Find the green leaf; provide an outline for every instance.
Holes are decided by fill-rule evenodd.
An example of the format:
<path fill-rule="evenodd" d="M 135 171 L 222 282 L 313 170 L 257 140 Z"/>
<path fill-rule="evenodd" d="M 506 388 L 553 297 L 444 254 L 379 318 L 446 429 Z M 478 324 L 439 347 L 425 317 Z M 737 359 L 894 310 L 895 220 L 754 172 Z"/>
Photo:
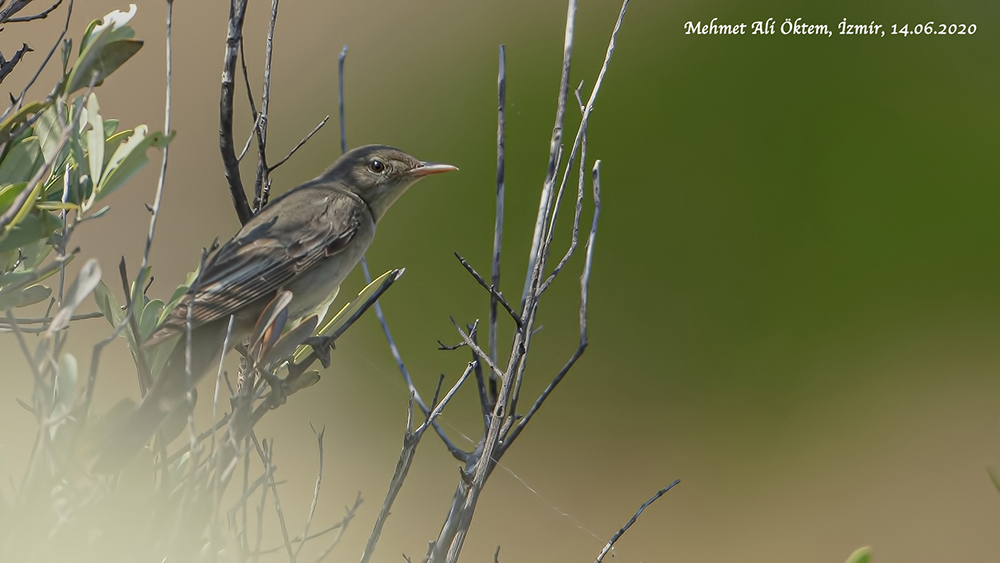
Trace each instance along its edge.
<path fill-rule="evenodd" d="M 121 322 L 124 313 L 118 301 L 103 281 L 100 281 L 94 289 L 95 302 L 104 316 L 112 326 L 116 326 Z"/>
<path fill-rule="evenodd" d="M 119 119 L 112 119 L 110 118 L 103 121 L 103 130 L 104 138 L 107 139 L 114 135 L 117 130 L 119 123 Z"/>
<path fill-rule="evenodd" d="M 27 186 L 27 182 L 25 181 L 16 184 L 0 187 L 0 212 L 3 212 L 10 208 L 16 198 Z"/>
<path fill-rule="evenodd" d="M 51 288 L 40 285 L 32 285 L 20 291 L 13 292 L 13 293 L 0 298 L 0 310 L 13 309 L 11 308 L 22 307 L 40 302 L 49 298 L 51 294 Z"/>
<path fill-rule="evenodd" d="M 77 307 L 90 295 L 101 280 L 102 271 L 96 259 L 90 258 L 83 266 L 64 297 L 62 305 L 60 309 L 53 318 L 45 336 L 50 336 L 55 332 L 61 330 L 69 325 L 70 320 Z"/>
<path fill-rule="evenodd" d="M 848 558 L 847 563 L 871 563 L 871 558 L 870 547 L 864 547 L 857 550 Z"/>
<path fill-rule="evenodd" d="M 397 280 L 402 276 L 404 269 L 394 269 L 386 272 L 371 282 L 359 293 L 357 298 L 348 303 L 334 316 L 324 323 L 317 335 L 324 336 L 338 335 L 364 311 L 368 307 Z M 294 362 L 300 362 L 308 353 L 310 348 L 306 346 L 300 346 L 294 356 Z"/>
<path fill-rule="evenodd" d="M 163 148 L 172 140 L 173 135 L 167 136 L 160 132 L 147 134 L 148 128 L 144 125 L 140 125 L 135 128 L 133 135 L 125 142 L 118 146 L 108 163 L 105 174 L 96 192 L 95 202 L 111 194 L 119 188 L 148 162 L 146 150 L 152 146 Z"/>
<path fill-rule="evenodd" d="M 0 253 L 19 248 L 47 239 L 60 227 L 61 221 L 45 210 L 37 213 L 27 213 L 23 220 L 8 229 L 5 235 L 0 235 Z M 27 207 L 33 202 L 29 200 Z"/>
<path fill-rule="evenodd" d="M 0 185 L 8 185 L 29 181 L 43 164 L 41 149 L 37 136 L 28 136 L 16 142 L 7 153 L 0 165 Z"/>
<path fill-rule="evenodd" d="M 87 121 L 92 127 L 86 134 L 88 154 L 89 171 L 91 180 L 94 185 L 99 185 L 104 161 L 104 154 L 106 138 L 104 132 L 104 123 L 99 113 L 100 109 L 96 95 L 92 93 L 89 97 L 87 105 Z"/>
<path fill-rule="evenodd" d="M 136 14 L 136 4 L 130 4 L 130 8 L 128 12 L 122 12 L 119 10 L 115 10 L 107 14 L 100 20 L 94 20 L 88 27 L 84 37 L 85 42 L 91 40 L 100 35 L 106 35 L 107 39 L 112 40 L 126 38 L 130 38 L 134 36 L 134 31 L 127 25 Z"/>
<path fill-rule="evenodd" d="M 60 122 L 55 106 L 51 106 L 40 115 L 34 126 L 42 151 L 44 157 L 47 162 L 54 162 L 58 152 L 63 127 Z"/>
<path fill-rule="evenodd" d="M 0 143 L 6 143 L 11 140 L 11 133 L 15 130 L 19 128 L 37 113 L 42 111 L 49 107 L 50 102 L 40 102 L 36 101 L 25 105 L 19 110 L 13 113 L 0 123 Z"/>
<path fill-rule="evenodd" d="M 143 308 L 139 323 L 139 331 L 141 340 L 144 341 L 149 337 L 153 330 L 157 327 L 159 315 L 164 307 L 162 300 L 154 299 L 148 302 Z"/>
<path fill-rule="evenodd" d="M 53 246 L 46 240 L 39 240 L 34 243 L 20 247 L 23 256 L 22 265 L 26 270 L 30 270 L 39 266 L 42 262 L 53 250 Z M 55 274 L 55 269 L 52 274 L 48 274 L 39 279 L 44 279 L 50 275 Z M 68 257 L 67 263 L 73 258 L 73 254 Z"/>
<path fill-rule="evenodd" d="M 67 73 L 69 60 L 72 50 L 72 38 L 67 38 L 62 42 L 61 49 L 61 55 L 62 71 L 64 77 Z"/>
<path fill-rule="evenodd" d="M 1000 492 L 1000 478 L 995 471 L 991 468 L 987 467 L 987 471 L 993 484 L 996 489 Z"/>
<path fill-rule="evenodd" d="M 78 364 L 76 359 L 73 355 L 66 353 L 61 357 L 54 387 L 53 407 L 51 417 L 54 418 L 64 415 L 69 412 L 73 405 L 76 392 L 78 377 Z"/>
<path fill-rule="evenodd" d="M 70 75 L 65 93 L 70 94 L 84 88 L 88 87 L 93 79 L 95 86 L 99 85 L 111 74 L 138 51 L 144 43 L 140 40 L 132 39 L 113 40 L 112 34 L 100 33 L 90 44 L 86 46 L 74 65 Z"/>
<path fill-rule="evenodd" d="M 287 393 L 292 394 L 298 391 L 316 384 L 320 379 L 320 374 L 318 370 L 309 370 L 297 376 L 290 375 L 285 382 L 288 389 Z"/>

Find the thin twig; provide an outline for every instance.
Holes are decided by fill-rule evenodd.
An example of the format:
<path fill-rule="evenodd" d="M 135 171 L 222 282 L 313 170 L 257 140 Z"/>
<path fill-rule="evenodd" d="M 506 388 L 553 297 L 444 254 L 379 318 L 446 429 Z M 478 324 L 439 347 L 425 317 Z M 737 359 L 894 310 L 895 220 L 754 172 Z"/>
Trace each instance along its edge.
<path fill-rule="evenodd" d="M 328 545 L 319 555 L 316 560 L 316 563 L 320 563 L 336 548 L 348 526 L 355 516 L 358 509 L 363 501 L 360 491 L 356 498 L 354 505 L 346 510 L 346 514 L 339 524 L 337 535 L 331 541 Z"/>
<path fill-rule="evenodd" d="M 130 318 L 129 325 L 129 329 L 132 333 L 134 342 L 138 345 L 134 351 L 139 385 L 141 395 L 145 396 L 152 382 L 152 375 L 146 358 L 145 351 L 141 345 L 142 341 L 142 336 L 139 329 L 137 315 L 133 314 Z M 119 263 L 119 271 L 122 284 L 126 308 L 132 307 L 132 291 L 129 285 L 125 258 L 122 256 Z"/>
<path fill-rule="evenodd" d="M 269 479 L 275 506 L 275 510 L 278 517 L 282 535 L 290 563 L 295 563 L 296 559 L 296 555 L 292 550 L 283 511 L 281 505 L 276 483 L 274 482 L 273 475 Z M 267 464 L 270 465 L 273 458 L 273 439 L 271 445 L 267 450 Z"/>
<path fill-rule="evenodd" d="M 270 184 L 269 179 L 270 170 L 267 164 L 266 151 L 270 95 L 271 69 L 274 31 L 277 17 L 279 0 L 272 0 L 271 13 L 266 41 L 263 86 L 260 113 L 257 120 L 258 162 L 255 184 L 253 209 L 256 213 L 267 204 Z"/>
<path fill-rule="evenodd" d="M 679 478 L 666 487 L 660 490 L 648 500 L 644 502 L 628 522 L 619 529 L 604 547 L 596 559 L 594 563 L 601 563 L 606 554 L 612 549 L 614 545 L 638 518 L 646 508 L 661 497 L 675 486 L 680 483 Z"/>
<path fill-rule="evenodd" d="M 506 300 L 501 293 L 497 292 L 496 285 L 489 285 L 482 277 L 457 251 L 453 253 L 463 266 L 473 277 L 480 285 L 490 293 L 493 304 L 499 303 L 507 311 L 520 329 L 522 323 L 521 314 L 517 313 Z"/>
<path fill-rule="evenodd" d="M 149 272 L 149 257 L 162 200 L 169 155 L 169 142 L 163 146 L 163 152 L 154 200 L 151 209 L 151 216 L 143 254 L 143 258 L 134 284 L 130 307 L 134 307 L 134 301 L 141 301 L 140 294 L 143 289 L 145 279 Z M 173 0 L 167 0 L 166 30 L 165 93 L 164 116 L 164 135 L 170 135 L 171 118 L 172 68 L 172 22 Z M 141 344 L 137 339 L 137 344 Z"/>
<path fill-rule="evenodd" d="M 344 45 L 338 57 L 338 103 L 340 131 L 341 149 L 342 154 L 347 152 L 345 114 L 344 108 L 345 104 L 344 99 L 344 65 L 348 50 L 348 46 Z"/>
<path fill-rule="evenodd" d="M 330 117 L 328 114 L 324 119 L 319 122 L 313 129 L 290 150 L 291 151 L 273 165 L 269 167 L 268 172 L 272 172 L 287 161 L 298 150 L 308 141 L 326 124 Z"/>
<path fill-rule="evenodd" d="M 222 448 L 216 449 L 216 441 L 214 427 L 209 433 L 211 438 L 209 453 L 215 463 L 212 482 L 212 490 L 213 498 L 211 524 L 210 547 L 214 547 L 216 541 L 217 529 L 216 522 L 218 518 L 218 510 L 222 493 L 221 479 L 218 479 L 222 457 Z M 224 370 L 224 354 L 220 354 L 213 397 L 211 420 L 216 420 Z M 235 315 L 230 315 L 222 350 L 229 349 L 235 322 Z M 202 436 L 198 436 L 195 443 L 200 443 Z"/>
<path fill-rule="evenodd" d="M 2 21 L 2 23 L 16 23 L 27 22 L 46 18 L 49 14 L 59 7 L 63 0 L 56 0 L 56 2 L 48 8 L 41 12 L 31 16 L 13 17 Z"/>
<path fill-rule="evenodd" d="M 343 522 L 338 522 L 320 531 L 308 536 L 304 539 L 301 537 L 292 538 L 290 543 L 304 543 L 322 536 L 340 528 L 343 524 Z M 259 551 L 259 555 L 263 555 L 277 552 L 285 549 L 284 545 L 283 545 Z"/>
<path fill-rule="evenodd" d="M 13 1 L 0 11 L 0 23 L 5 23 L 14 15 L 31 3 L 34 0 L 11 0 Z M 0 5 L 4 4 L 0 1 Z"/>
<path fill-rule="evenodd" d="M 582 212 L 584 193 L 587 140 L 587 130 L 584 126 L 580 144 L 580 151 L 577 195 L 572 226 L 572 232 L 570 245 L 551 273 L 540 286 L 539 293 L 545 292 L 572 256 L 578 245 L 580 223 Z M 564 192 L 560 188 L 554 208 L 553 225 L 558 212 L 559 202 Z M 582 81 L 574 93 L 579 103 L 580 99 L 580 91 L 583 85 Z M 585 111 L 584 105 L 580 104 L 580 112 Z"/>
<path fill-rule="evenodd" d="M 241 70 L 244 80 L 245 90 L 253 121 L 253 125 L 247 137 L 247 139 L 237 159 L 238 161 L 242 161 L 256 135 L 259 124 L 259 117 L 253 95 L 246 64 L 244 48 L 244 43 L 241 41 L 239 45 L 239 54 Z"/>
<path fill-rule="evenodd" d="M 482 359 L 486 364 L 501 380 L 505 379 L 505 374 L 490 360 L 488 356 L 460 327 L 453 317 L 449 317 L 451 321 L 459 333 L 466 345 L 470 347 L 480 359 Z"/>
<path fill-rule="evenodd" d="M 534 239 L 532 245 L 533 252 L 529 259 L 529 272 L 526 287 L 531 289 L 527 298 L 527 306 L 522 309 L 529 330 L 523 335 L 523 344 L 525 350 L 530 347 L 533 326 L 540 296 L 539 287 L 551 243 L 553 233 L 551 229 L 554 225 L 550 222 L 550 229 L 536 229 L 535 235 L 540 238 L 537 245 Z M 566 163 L 559 189 L 561 194 L 568 179 L 575 157 L 588 123 L 594 104 L 615 49 L 617 37 L 630 0 L 624 0 L 617 20 L 613 29 L 604 61 L 587 103 Z M 509 414 L 515 414 L 526 364 L 523 354 L 516 362 L 512 362 L 516 367 Z M 570 0 L 571 4 L 576 0 Z M 547 184 L 546 188 L 552 187 Z"/>
<path fill-rule="evenodd" d="M 325 428 L 316 433 L 318 450 L 318 467 L 316 480 L 308 514 L 301 537 L 304 538 L 309 538 L 309 531 L 318 503 L 324 465 L 324 446 L 323 441 L 325 432 Z M 305 544 L 305 540 L 298 545 L 295 551 L 295 557 L 297 558 Z"/>
<path fill-rule="evenodd" d="M 422 400 L 402 359 L 400 353 L 392 336 L 379 303 L 375 301 L 374 306 L 375 312 L 387 341 L 394 359 L 410 392 L 414 394 L 417 404 L 425 415 L 430 411 Z M 433 423 L 434 429 L 454 458 L 465 463 L 468 454 L 456 446 L 447 436 L 444 431 L 438 424 Z M 361 263 L 367 284 L 371 282 L 371 276 L 364 258 L 363 257 Z"/>
<path fill-rule="evenodd" d="M 579 316 L 580 336 L 578 347 L 571 357 L 538 397 L 530 409 L 517 423 L 507 436 L 503 446 L 503 450 L 509 448 L 526 426 L 547 398 L 554 390 L 584 352 L 588 344 L 587 319 L 587 307 L 589 300 L 589 283 L 592 269 L 594 248 L 598 227 L 598 221 L 601 209 L 600 186 L 600 167 L 601 161 L 597 160 L 594 165 L 593 172 L 593 186 L 594 212 L 591 228 L 586 245 L 585 263 L 580 278 L 581 287 Z"/>
<path fill-rule="evenodd" d="M 544 229 L 547 222 L 557 174 L 557 161 L 561 146 L 566 104 L 569 88 L 569 78 L 572 55 L 575 18 L 577 7 L 577 0 L 569 0 L 568 4 L 564 42 L 562 69 L 555 121 L 550 142 L 549 159 L 538 210 L 529 256 L 529 260 L 521 303 L 521 309 L 524 310 L 532 287 L 532 280 L 537 267 L 538 255 Z"/>
<path fill-rule="evenodd" d="M 39 371 L 34 357 L 31 353 L 20 329 L 10 309 L 5 310 L 7 322 L 11 327 L 12 331 L 15 335 L 19 346 L 32 372 L 36 386 L 36 394 L 39 390 L 43 390 L 43 394 L 48 394 L 47 384 Z"/>
<path fill-rule="evenodd" d="M 411 392 L 406 430 L 404 434 L 403 446 L 390 484 L 381 508 L 361 559 L 361 563 L 368 563 L 372 557 L 384 526 L 396 498 L 407 476 L 421 438 L 426 430 L 434 425 L 436 420 L 472 372 L 475 362 L 470 362 L 462 375 L 438 403 L 435 395 L 435 407 L 427 413 L 425 421 L 416 429 L 412 429 L 412 417 L 415 394 Z M 439 382 L 438 389 L 443 378 Z"/>

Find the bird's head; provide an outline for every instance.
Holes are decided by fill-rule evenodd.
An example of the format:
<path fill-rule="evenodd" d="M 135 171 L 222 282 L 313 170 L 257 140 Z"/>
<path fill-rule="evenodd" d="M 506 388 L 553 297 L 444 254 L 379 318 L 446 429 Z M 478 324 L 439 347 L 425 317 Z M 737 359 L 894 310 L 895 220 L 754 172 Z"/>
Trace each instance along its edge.
<path fill-rule="evenodd" d="M 428 175 L 458 170 L 456 166 L 423 162 L 397 149 L 382 145 L 367 145 L 350 150 L 332 164 L 323 175 L 324 178 L 337 181 L 362 198 L 370 208 L 376 221 L 380 220 L 390 206 L 413 184 Z"/>

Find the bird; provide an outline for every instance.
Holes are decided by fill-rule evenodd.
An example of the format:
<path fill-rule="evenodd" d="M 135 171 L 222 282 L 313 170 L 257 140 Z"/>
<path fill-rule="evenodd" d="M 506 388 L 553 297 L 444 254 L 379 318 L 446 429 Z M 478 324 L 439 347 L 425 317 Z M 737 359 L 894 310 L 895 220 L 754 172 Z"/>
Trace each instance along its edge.
<path fill-rule="evenodd" d="M 321 320 L 341 284 L 370 247 L 378 224 L 395 201 L 413 184 L 428 175 L 458 170 L 454 165 L 421 161 L 398 149 L 384 145 L 366 145 L 346 152 L 317 177 L 277 197 L 246 222 L 237 234 L 208 258 L 186 294 L 142 345 L 147 348 L 173 340 L 177 343 L 161 372 L 128 420 L 116 430 L 97 457 L 92 469 L 96 473 L 112 472 L 123 465 L 149 442 L 168 415 L 185 402 L 189 387 L 220 361 L 227 332 L 233 345 L 248 338 L 266 306 L 281 291 L 290 291 L 293 297 L 287 307 L 288 325 L 316 313 Z M 190 378 L 186 366 L 188 346 L 184 345 L 189 309 L 191 317 Z M 229 317 L 235 318 L 230 332 Z"/>

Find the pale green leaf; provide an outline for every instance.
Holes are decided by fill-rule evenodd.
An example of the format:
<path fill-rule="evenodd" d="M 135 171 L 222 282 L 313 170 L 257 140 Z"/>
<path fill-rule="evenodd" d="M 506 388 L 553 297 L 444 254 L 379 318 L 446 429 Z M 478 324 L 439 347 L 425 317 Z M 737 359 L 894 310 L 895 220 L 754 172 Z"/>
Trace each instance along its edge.
<path fill-rule="evenodd" d="M 851 554 L 846 563 L 871 563 L 872 557 L 871 559 L 870 547 L 862 547 Z"/>
<path fill-rule="evenodd" d="M 4 310 L 31 305 L 48 299 L 51 295 L 51 288 L 40 285 L 32 285 L 22 290 L 13 292 L 0 298 L 0 310 Z"/>
<path fill-rule="evenodd" d="M 161 148 L 166 146 L 172 138 L 160 132 L 147 134 L 148 129 L 144 124 L 136 127 L 134 133 L 127 141 L 118 146 L 108 163 L 105 174 L 100 185 L 97 190 L 95 201 L 107 196 L 119 188 L 148 162 L 146 154 L 147 149 L 153 146 Z"/>
<path fill-rule="evenodd" d="M 4 186 L 29 181 L 43 164 L 41 149 L 37 136 L 29 136 L 20 140 L 10 148 L 0 165 L 0 185 Z"/>
<path fill-rule="evenodd" d="M 88 100 L 87 107 L 87 120 L 91 128 L 86 134 L 88 153 L 89 171 L 91 180 L 94 185 L 99 185 L 104 162 L 104 154 L 106 138 L 105 135 L 104 123 L 99 113 L 100 109 L 96 95 L 91 93 Z"/>
<path fill-rule="evenodd" d="M 76 278 L 64 296 L 62 306 L 53 318 L 45 335 L 50 336 L 55 332 L 63 329 L 68 325 L 73 314 L 78 306 L 90 295 L 101 280 L 102 271 L 96 259 L 90 258 L 82 267 Z"/>

